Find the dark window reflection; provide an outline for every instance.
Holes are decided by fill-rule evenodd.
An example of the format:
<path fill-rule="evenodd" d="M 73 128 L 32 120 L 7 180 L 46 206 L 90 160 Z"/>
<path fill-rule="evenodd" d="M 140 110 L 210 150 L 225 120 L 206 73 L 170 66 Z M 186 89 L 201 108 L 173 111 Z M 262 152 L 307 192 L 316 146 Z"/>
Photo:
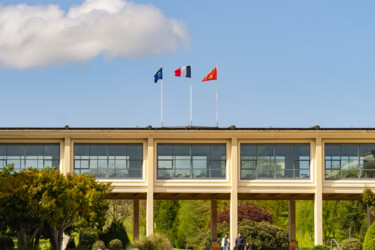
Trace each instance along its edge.
<path fill-rule="evenodd" d="M 157 163 L 157 179 L 186 179 L 190 178 L 197 179 L 222 179 L 226 177 L 226 144 L 159 144 L 157 147 L 158 162 Z"/>
<path fill-rule="evenodd" d="M 325 179 L 335 179 L 358 178 L 375 178 L 375 144 L 325 144 Z"/>
<path fill-rule="evenodd" d="M 134 178 L 138 179 L 142 177 L 143 148 L 142 144 L 74 144 L 74 171 L 78 173 L 88 173 L 96 175 L 99 178 L 125 178 L 129 179 Z"/>
<path fill-rule="evenodd" d="M 241 179 L 302 179 L 310 177 L 310 144 L 241 144 Z"/>
<path fill-rule="evenodd" d="M 0 144 L 0 168 L 8 164 L 14 164 L 15 170 L 17 172 L 27 168 L 32 167 L 40 169 L 47 167 L 59 167 L 60 155 L 60 144 L 41 144 Z"/>

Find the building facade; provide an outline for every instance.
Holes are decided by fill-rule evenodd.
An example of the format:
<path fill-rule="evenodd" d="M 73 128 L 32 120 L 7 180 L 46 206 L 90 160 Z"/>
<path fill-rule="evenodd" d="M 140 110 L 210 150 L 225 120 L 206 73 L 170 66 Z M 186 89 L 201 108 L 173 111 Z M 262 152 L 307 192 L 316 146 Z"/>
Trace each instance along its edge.
<path fill-rule="evenodd" d="M 239 200 L 289 200 L 289 239 L 295 241 L 295 200 L 314 200 L 314 234 L 315 244 L 323 244 L 323 225 L 322 210 L 323 200 L 359 200 L 365 188 L 370 188 L 375 192 L 375 129 L 322 129 L 318 127 L 303 129 L 270 129 L 208 128 L 193 127 L 179 128 L 67 128 L 0 128 L 0 165 L 14 164 L 17 171 L 31 166 L 40 168 L 48 166 L 57 166 L 64 175 L 71 172 L 95 174 L 99 181 L 110 181 L 114 188 L 107 198 L 112 199 L 134 199 L 134 237 L 138 238 L 138 212 L 139 200 L 146 199 L 146 235 L 153 234 L 153 200 L 158 199 L 198 199 L 211 200 L 211 215 L 212 239 L 216 238 L 216 201 L 223 199 L 230 200 L 230 236 L 233 241 L 237 234 L 237 206 Z"/>

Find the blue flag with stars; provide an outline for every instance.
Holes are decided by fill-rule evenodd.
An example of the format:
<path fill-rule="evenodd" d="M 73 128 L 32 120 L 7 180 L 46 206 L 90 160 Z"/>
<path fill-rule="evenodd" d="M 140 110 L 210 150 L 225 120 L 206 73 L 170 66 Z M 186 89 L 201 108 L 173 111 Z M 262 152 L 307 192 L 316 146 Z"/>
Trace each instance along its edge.
<path fill-rule="evenodd" d="M 161 67 L 154 76 L 154 81 L 156 84 L 159 79 L 163 79 L 162 68 L 163 67 Z"/>

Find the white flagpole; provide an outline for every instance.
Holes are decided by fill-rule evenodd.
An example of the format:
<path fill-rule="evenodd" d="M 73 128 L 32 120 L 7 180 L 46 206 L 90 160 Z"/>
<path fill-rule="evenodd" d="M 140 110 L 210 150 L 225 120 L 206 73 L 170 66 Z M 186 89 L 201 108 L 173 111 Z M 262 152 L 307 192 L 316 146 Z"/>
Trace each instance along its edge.
<path fill-rule="evenodd" d="M 216 124 L 218 128 L 219 121 L 218 118 L 219 120 L 218 115 L 218 79 L 216 79 Z M 218 66 L 216 64 L 216 73 L 217 71 Z"/>
<path fill-rule="evenodd" d="M 190 71 L 191 75 L 190 80 L 190 126 L 192 126 L 192 64 L 190 64 Z"/>
<path fill-rule="evenodd" d="M 162 76 L 161 83 L 161 127 L 163 127 L 163 78 Z M 163 72 L 163 65 L 161 65 L 162 70 Z"/>

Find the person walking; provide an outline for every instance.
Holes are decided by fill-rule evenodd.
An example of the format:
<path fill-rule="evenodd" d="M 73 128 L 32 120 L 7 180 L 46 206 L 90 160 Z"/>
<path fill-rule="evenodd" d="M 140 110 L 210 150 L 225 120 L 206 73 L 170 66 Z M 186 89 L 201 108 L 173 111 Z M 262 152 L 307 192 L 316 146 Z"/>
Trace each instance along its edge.
<path fill-rule="evenodd" d="M 241 234 L 238 234 L 238 236 L 235 241 L 235 245 L 234 249 L 237 250 L 244 250 L 245 242 L 245 241 Z"/>
<path fill-rule="evenodd" d="M 221 244 L 221 248 L 222 246 L 223 250 L 229 250 L 230 241 L 227 234 L 225 234 L 225 235 L 222 239 Z"/>

